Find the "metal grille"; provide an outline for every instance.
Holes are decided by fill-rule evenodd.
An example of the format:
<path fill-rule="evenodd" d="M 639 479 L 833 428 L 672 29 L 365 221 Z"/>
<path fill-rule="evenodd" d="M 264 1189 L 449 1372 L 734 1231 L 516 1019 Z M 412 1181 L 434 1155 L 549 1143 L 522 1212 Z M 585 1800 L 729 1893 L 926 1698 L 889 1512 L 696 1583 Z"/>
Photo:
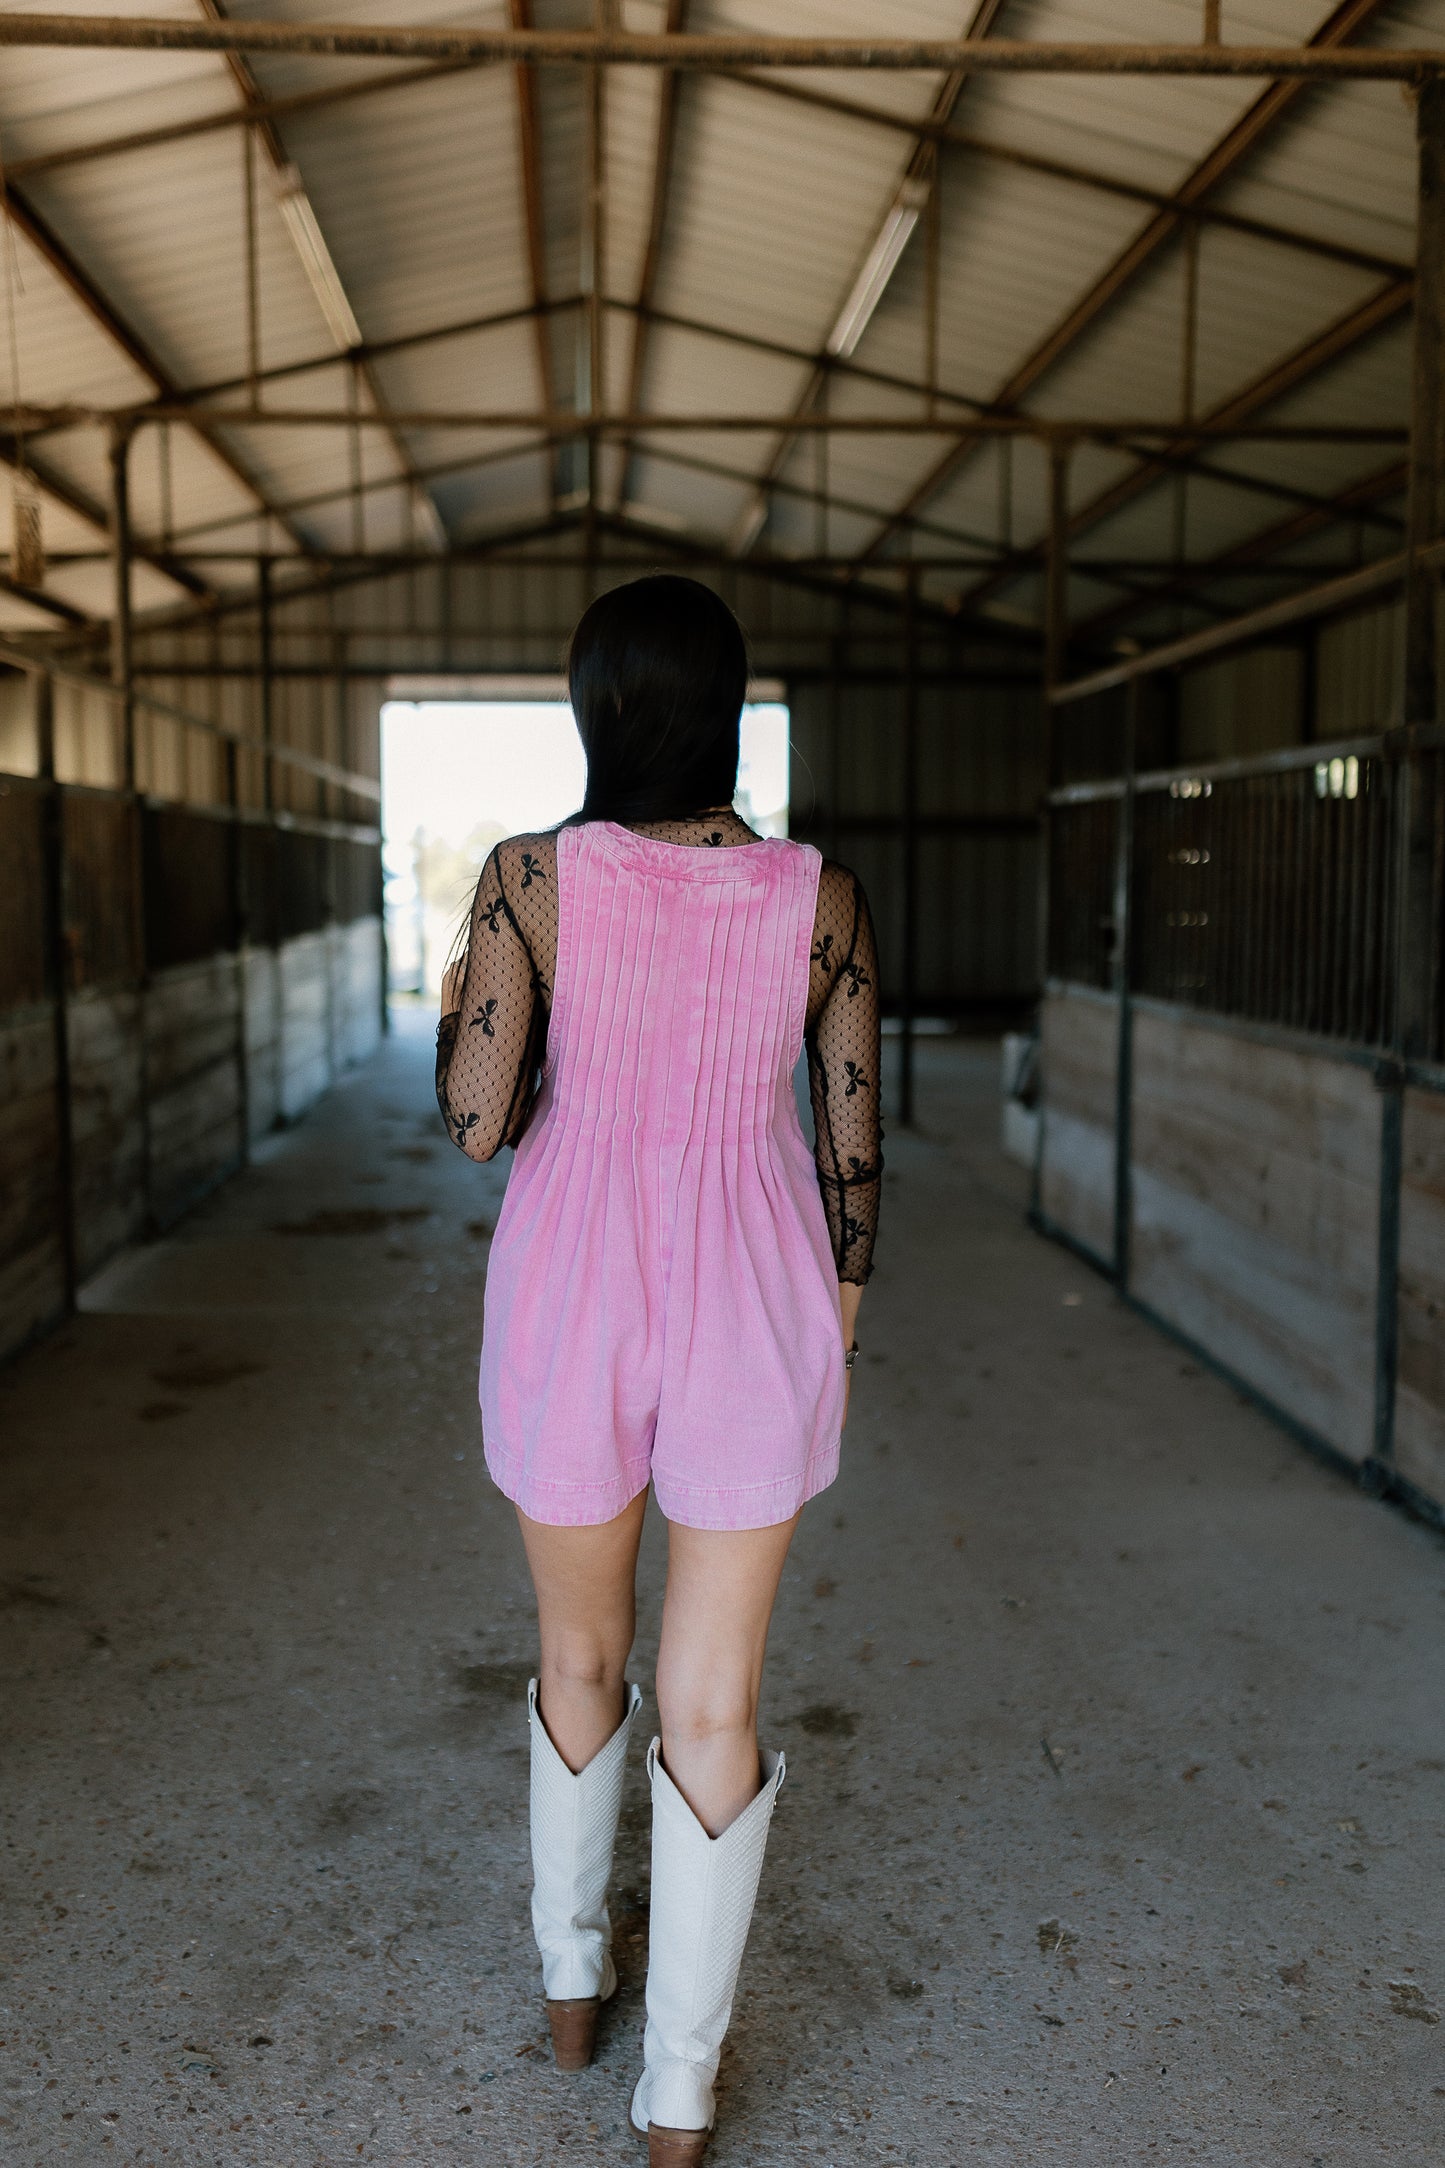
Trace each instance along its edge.
<path fill-rule="evenodd" d="M 1115 868 L 1120 799 L 1102 798 L 1079 803 L 1053 806 L 1049 818 L 1049 863 L 1047 965 L 1049 976 L 1106 990 L 1112 983 L 1116 944 L 1115 899 Z"/>
<path fill-rule="evenodd" d="M 1391 1028 L 1391 831 L 1396 770 L 1381 759 L 1350 754 L 1284 770 L 1210 780 L 1176 776 L 1166 787 L 1141 791 L 1136 804 L 1132 943 L 1134 990 L 1169 1001 L 1373 1047 L 1387 1043 Z"/>

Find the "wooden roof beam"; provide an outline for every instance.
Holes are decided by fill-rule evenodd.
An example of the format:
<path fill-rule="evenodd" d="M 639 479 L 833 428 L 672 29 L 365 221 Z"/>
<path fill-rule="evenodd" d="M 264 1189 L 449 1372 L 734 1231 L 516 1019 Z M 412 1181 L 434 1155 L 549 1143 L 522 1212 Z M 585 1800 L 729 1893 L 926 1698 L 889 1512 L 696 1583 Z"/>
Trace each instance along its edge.
<path fill-rule="evenodd" d="M 250 120 L 276 182 L 303 205 L 314 238 L 301 253 L 309 281 L 315 284 L 312 260 L 319 248 L 324 253 L 328 287 L 333 282 L 345 325 L 331 324 L 339 353 L 351 359 L 368 394 L 379 411 L 385 411 L 385 401 L 369 360 L 358 356 L 359 325 L 297 168 L 289 156 L 273 120 L 260 114 L 266 100 L 246 58 L 239 51 L 230 50 L 224 55 L 246 118 Z M 437 546 L 445 547 L 446 536 L 437 508 L 418 480 L 411 451 L 399 431 L 388 429 L 392 450 L 409 485 L 413 507 L 421 510 Z M 197 0 L 207 18 L 221 25 L 228 21 L 224 0 Z M 317 302 L 329 322 L 336 306 L 317 292 Z"/>
<path fill-rule="evenodd" d="M 794 434 L 785 428 L 758 478 L 755 496 L 744 513 L 738 543 L 743 554 L 760 538 L 767 521 L 768 493 L 790 455 L 794 440 Z M 936 188 L 938 175 L 928 170 L 935 158 L 930 132 L 915 132 L 904 172 L 894 184 L 870 234 L 869 247 L 910 183 Z M 947 126 L 968 78 L 962 70 L 954 66 L 938 87 L 927 119 L 929 131 Z M 812 359 L 809 375 L 795 409 L 798 420 L 811 414 L 824 394 L 833 357 L 825 352 Z M 985 41 L 1007 0 L 975 0 L 963 40 L 968 46 Z M 839 304 L 840 311 L 847 307 L 849 296 L 845 293 Z"/>
<path fill-rule="evenodd" d="M 630 412 L 641 409 L 650 331 L 655 321 L 654 304 L 660 269 L 675 146 L 679 77 L 669 69 L 661 78 L 654 149 L 648 232 L 634 312 L 626 404 Z M 618 498 L 623 508 L 630 502 L 637 464 L 631 440 L 623 443 Z M 674 35 L 686 27 L 687 0 L 667 0 L 666 31 Z"/>
<path fill-rule="evenodd" d="M 1391 281 L 1202 418 L 1213 428 L 1246 427 L 1251 417 L 1317 375 L 1404 312 L 1412 301 L 1413 281 Z M 1070 542 L 1111 516 L 1174 471 L 1169 454 L 1148 453 L 1130 473 L 1071 514 L 1067 529 Z M 1015 552 L 1007 565 L 958 597 L 958 608 L 977 610 L 1014 579 L 1041 561 L 1041 543 Z M 1190 447 L 1186 437 L 1175 440 L 1186 454 Z"/>
<path fill-rule="evenodd" d="M 129 325 L 18 186 L 7 183 L 6 207 L 12 220 L 93 321 L 150 382 L 159 398 L 170 402 L 185 396 L 140 335 Z M 203 423 L 191 422 L 213 453 L 255 500 L 261 510 L 276 519 L 300 549 L 311 550 L 308 538 L 289 527 L 240 459 L 213 430 Z"/>
<path fill-rule="evenodd" d="M 1109 310 L 1182 227 L 1186 213 L 1234 173 L 1273 127 L 1295 106 L 1304 86 L 1302 79 L 1275 82 L 1263 91 L 1193 170 L 1166 208 L 1158 210 L 1076 301 L 1051 332 L 1018 363 L 998 389 L 989 405 L 1004 412 L 1017 408 L 1053 366 L 1074 350 L 1084 335 Z M 898 530 L 900 520 L 916 511 L 951 480 L 978 448 L 966 438 L 953 447 L 921 478 L 860 554 L 860 564 L 877 556 Z M 1387 4 L 1387 0 L 1341 0 L 1310 42 L 1310 50 L 1337 52 Z"/>
<path fill-rule="evenodd" d="M 1073 625 L 1070 637 L 1081 642 L 1095 642 L 1110 635 L 1144 610 L 1174 601 L 1191 601 L 1200 585 L 1237 574 L 1284 569 L 1320 578 L 1319 566 L 1270 567 L 1268 560 L 1338 523 L 1352 520 L 1381 500 L 1404 492 L 1407 481 L 1406 462 L 1397 460 L 1353 483 L 1332 497 L 1266 527 L 1198 566 L 1145 586 L 1138 594 Z M 1074 570 L 1085 573 L 1088 564 L 1075 563 Z"/>

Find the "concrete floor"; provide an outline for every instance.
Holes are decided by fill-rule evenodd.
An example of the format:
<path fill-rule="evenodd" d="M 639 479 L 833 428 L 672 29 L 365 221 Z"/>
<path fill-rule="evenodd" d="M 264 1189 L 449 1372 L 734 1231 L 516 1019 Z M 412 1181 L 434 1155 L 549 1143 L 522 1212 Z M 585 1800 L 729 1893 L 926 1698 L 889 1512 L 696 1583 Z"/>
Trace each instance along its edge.
<path fill-rule="evenodd" d="M 889 1138 L 890 1191 L 841 1481 L 805 1514 L 775 1630 L 763 1734 L 791 1757 L 723 2080 L 716 2165 L 931 2163 L 1120 2168 L 1161 2161 L 1348 2168 L 1445 2156 L 1441 1539 L 1351 1491 L 1023 1226 L 1023 1177 L 996 1156 L 992 1050 L 926 1046 L 922 1132 Z M 171 1237 L 113 1266 L 76 1323 L 0 1377 L 0 1638 L 4 1667 L 0 2157 L 6 2164 L 480 2162 L 636 2161 L 625 2106 L 640 2043 L 647 1857 L 640 1742 L 630 1778 L 615 1903 L 623 1984 L 594 2070 L 566 2079 L 549 2067 L 527 1916 L 524 1689 L 535 1646 L 512 1514 L 487 1483 L 478 1448 L 473 1378 L 487 1234 L 505 1171 L 469 1167 L 439 1134 L 425 1042 L 410 1030 Z M 665 1538 L 654 1517 L 647 1543 L 638 1677 L 650 1678 Z"/>

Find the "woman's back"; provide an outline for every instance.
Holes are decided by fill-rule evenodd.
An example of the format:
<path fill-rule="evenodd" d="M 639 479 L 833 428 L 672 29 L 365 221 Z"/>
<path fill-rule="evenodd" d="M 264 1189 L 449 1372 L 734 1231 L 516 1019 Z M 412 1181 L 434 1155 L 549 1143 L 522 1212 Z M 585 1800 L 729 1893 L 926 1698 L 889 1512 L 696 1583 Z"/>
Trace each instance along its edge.
<path fill-rule="evenodd" d="M 510 839 L 493 851 L 477 887 L 460 996 L 439 1037 L 438 1096 L 454 1140 L 470 1156 L 483 1160 L 526 1134 L 545 1083 L 569 1120 L 592 1121 L 608 1106 L 649 1128 L 657 1119 L 736 1120 L 743 1092 L 785 1114 L 799 1046 L 807 1046 L 816 1171 L 838 1278 L 863 1283 L 869 1274 L 881 1176 L 877 961 L 866 903 L 854 875 L 803 845 L 758 837 L 732 812 L 633 828 L 598 821 Z M 723 1049 L 732 1074 L 709 1073 Z"/>

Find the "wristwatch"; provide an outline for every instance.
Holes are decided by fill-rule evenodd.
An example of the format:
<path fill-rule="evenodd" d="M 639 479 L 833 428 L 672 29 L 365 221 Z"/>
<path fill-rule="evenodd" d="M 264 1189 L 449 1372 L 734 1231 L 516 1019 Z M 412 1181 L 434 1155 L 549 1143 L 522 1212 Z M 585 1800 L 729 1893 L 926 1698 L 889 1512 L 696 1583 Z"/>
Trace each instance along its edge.
<path fill-rule="evenodd" d="M 859 1350 L 856 1342 L 845 1350 L 845 1368 L 850 1371 L 854 1366 Z"/>

